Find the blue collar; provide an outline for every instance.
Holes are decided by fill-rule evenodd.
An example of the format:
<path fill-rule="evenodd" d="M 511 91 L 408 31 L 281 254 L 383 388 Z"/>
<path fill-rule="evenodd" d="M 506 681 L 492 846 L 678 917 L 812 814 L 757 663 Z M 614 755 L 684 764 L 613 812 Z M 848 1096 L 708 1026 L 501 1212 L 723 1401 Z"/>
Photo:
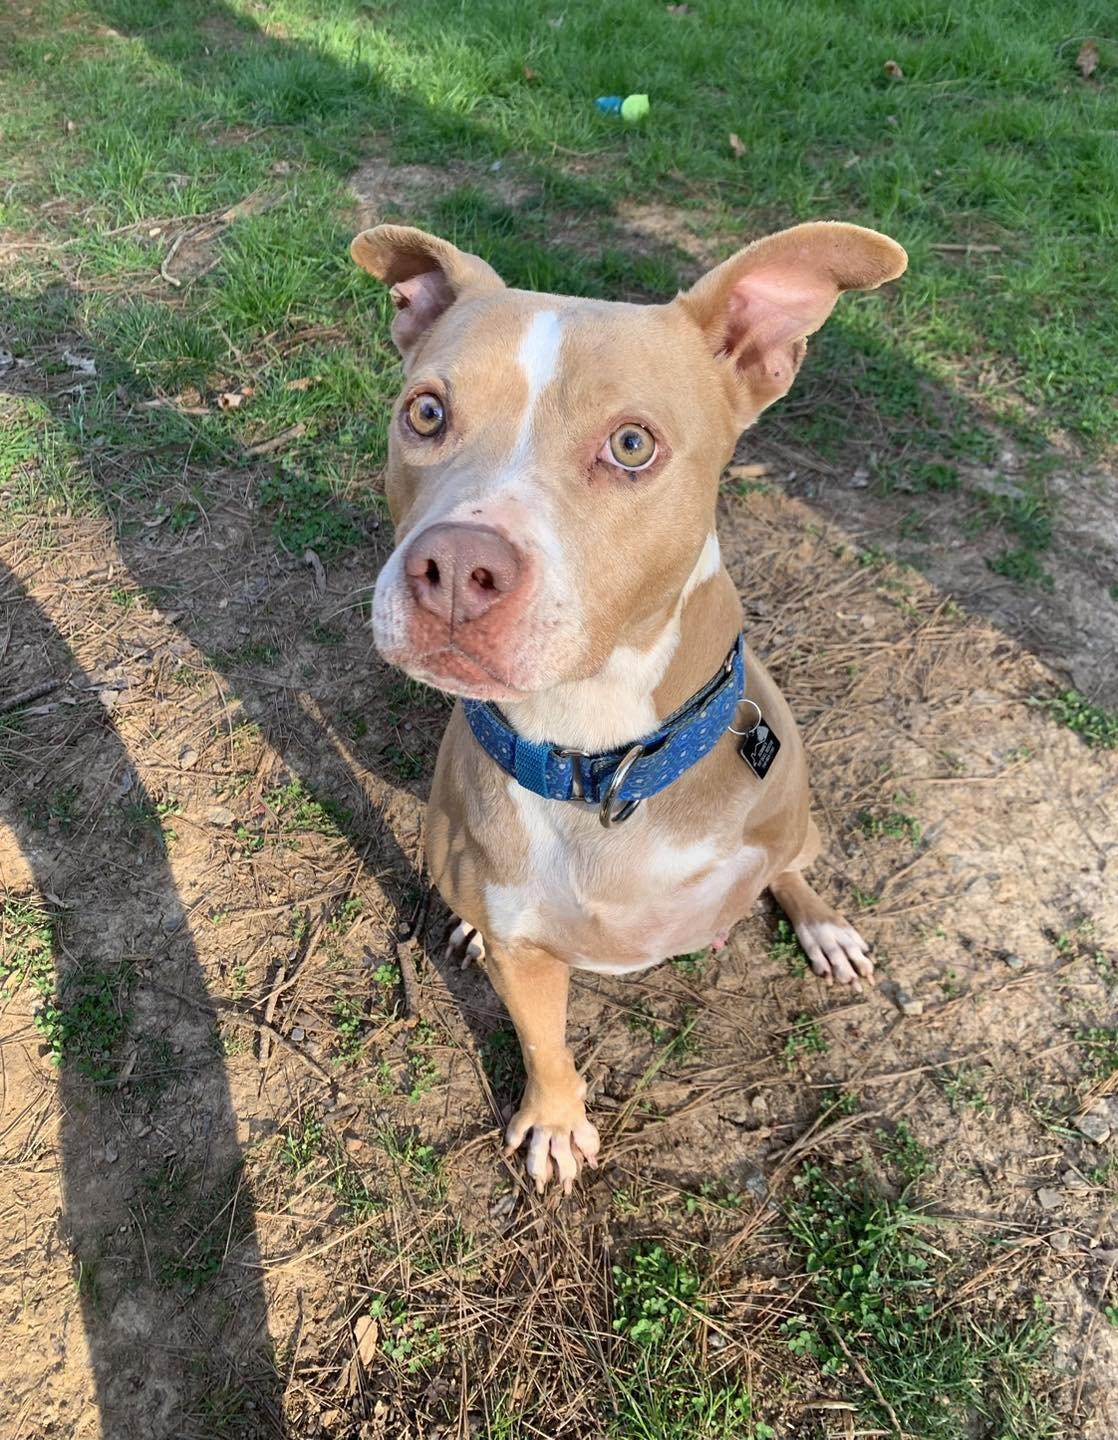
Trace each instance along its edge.
<path fill-rule="evenodd" d="M 599 807 L 599 816 L 604 827 L 629 817 L 640 802 L 668 787 L 711 751 L 730 726 L 744 691 L 744 643 L 741 634 L 715 676 L 650 734 L 633 744 L 594 754 L 530 741 L 513 730 L 494 703 L 468 699 L 463 702 L 470 729 L 486 753 L 522 786 L 544 798 L 563 801 L 577 800 Z"/>

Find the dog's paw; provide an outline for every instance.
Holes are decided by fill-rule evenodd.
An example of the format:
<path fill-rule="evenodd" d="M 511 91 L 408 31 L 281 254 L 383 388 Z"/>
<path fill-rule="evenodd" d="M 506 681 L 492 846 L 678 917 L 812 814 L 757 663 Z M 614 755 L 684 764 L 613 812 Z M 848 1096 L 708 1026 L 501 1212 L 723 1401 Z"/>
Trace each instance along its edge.
<path fill-rule="evenodd" d="M 860 990 L 862 981 L 873 985 L 874 964 L 867 944 L 853 927 L 838 919 L 805 921 L 795 927 L 797 935 L 815 974 L 826 982 L 837 981 Z"/>
<path fill-rule="evenodd" d="M 600 1141 L 598 1131 L 587 1118 L 581 1101 L 557 1107 L 531 1104 L 526 1101 L 510 1121 L 506 1133 L 506 1155 L 510 1155 L 520 1148 L 525 1139 L 529 1138 L 526 1168 L 541 1195 L 553 1178 L 559 1181 L 564 1195 L 569 1195 L 583 1163 L 596 1170 Z"/>
<path fill-rule="evenodd" d="M 449 961 L 457 961 L 461 969 L 465 970 L 475 963 L 480 964 L 485 961 L 485 943 L 480 933 L 473 927 L 455 917 L 457 923 L 447 939 L 446 956 Z"/>

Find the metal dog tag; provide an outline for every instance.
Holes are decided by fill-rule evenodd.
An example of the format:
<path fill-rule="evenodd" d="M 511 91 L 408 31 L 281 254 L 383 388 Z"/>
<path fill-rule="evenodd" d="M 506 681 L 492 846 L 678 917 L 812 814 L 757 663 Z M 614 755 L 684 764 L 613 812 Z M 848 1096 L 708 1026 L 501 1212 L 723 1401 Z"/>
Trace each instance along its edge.
<path fill-rule="evenodd" d="M 750 767 L 759 779 L 764 779 L 772 765 L 780 749 L 780 740 L 761 717 L 755 726 L 743 736 L 738 747 L 740 756 Z"/>

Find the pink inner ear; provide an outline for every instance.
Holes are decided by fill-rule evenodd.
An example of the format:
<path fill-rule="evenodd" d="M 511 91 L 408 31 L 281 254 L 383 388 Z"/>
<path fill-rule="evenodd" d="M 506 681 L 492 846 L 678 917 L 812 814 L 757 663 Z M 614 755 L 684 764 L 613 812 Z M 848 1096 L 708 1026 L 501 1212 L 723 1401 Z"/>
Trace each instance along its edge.
<path fill-rule="evenodd" d="M 765 360 L 794 341 L 800 340 L 821 327 L 833 308 L 838 296 L 837 286 L 828 278 L 798 266 L 770 266 L 748 273 L 736 282 L 728 296 L 722 354 L 737 354 L 739 365 L 747 366 Z"/>
<path fill-rule="evenodd" d="M 441 270 L 433 269 L 403 280 L 392 286 L 390 296 L 398 312 L 392 327 L 393 339 L 402 352 L 416 342 L 454 302 L 454 293 Z"/>

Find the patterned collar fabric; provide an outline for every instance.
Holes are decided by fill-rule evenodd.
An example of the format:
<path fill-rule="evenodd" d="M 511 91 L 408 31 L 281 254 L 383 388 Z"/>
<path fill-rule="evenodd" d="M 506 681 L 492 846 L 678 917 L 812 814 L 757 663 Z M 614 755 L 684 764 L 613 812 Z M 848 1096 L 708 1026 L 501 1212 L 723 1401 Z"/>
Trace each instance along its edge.
<path fill-rule="evenodd" d="M 711 751 L 732 723 L 745 688 L 744 641 L 740 633 L 729 655 L 714 677 L 649 735 L 612 750 L 593 754 L 570 754 L 560 747 L 528 741 L 513 730 L 494 703 L 467 699 L 462 702 L 472 732 L 487 754 L 521 785 L 543 798 L 565 801 L 578 800 L 599 806 L 619 765 L 637 742 L 644 751 L 631 765 L 614 799 L 619 803 L 644 800 L 668 787 Z"/>

